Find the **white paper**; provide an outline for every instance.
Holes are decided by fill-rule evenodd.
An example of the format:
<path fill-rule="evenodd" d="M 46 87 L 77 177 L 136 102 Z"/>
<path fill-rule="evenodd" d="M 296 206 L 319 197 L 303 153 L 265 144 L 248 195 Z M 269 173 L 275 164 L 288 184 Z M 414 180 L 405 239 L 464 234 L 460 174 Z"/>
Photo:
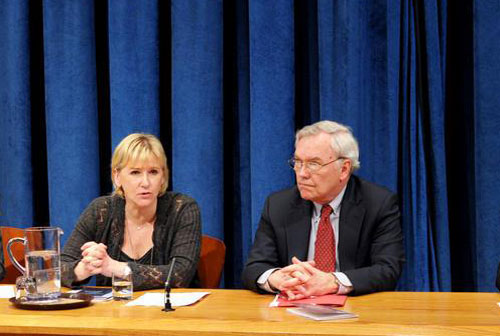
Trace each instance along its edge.
<path fill-rule="evenodd" d="M 177 307 L 190 305 L 195 303 L 205 296 L 211 293 L 209 292 L 191 292 L 187 293 L 170 293 L 170 301 L 172 305 Z M 126 306 L 153 306 L 164 307 L 165 293 L 146 293 L 138 298 L 126 304 Z"/>
<path fill-rule="evenodd" d="M 0 285 L 0 298 L 10 298 L 15 296 L 15 292 L 14 287 L 13 285 Z"/>
<path fill-rule="evenodd" d="M 280 294 L 277 294 L 269 305 L 269 307 L 278 307 L 279 305 L 278 301 Z"/>

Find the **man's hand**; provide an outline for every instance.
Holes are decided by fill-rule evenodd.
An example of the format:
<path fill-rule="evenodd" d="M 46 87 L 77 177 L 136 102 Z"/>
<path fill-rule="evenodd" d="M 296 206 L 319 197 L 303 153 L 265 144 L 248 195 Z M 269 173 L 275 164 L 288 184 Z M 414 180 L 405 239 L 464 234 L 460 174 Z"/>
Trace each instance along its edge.
<path fill-rule="evenodd" d="M 288 296 L 293 298 L 297 292 L 294 287 L 300 285 L 308 279 L 307 275 L 302 273 L 301 270 L 303 268 L 294 265 L 290 265 L 286 267 L 277 270 L 270 275 L 268 279 L 268 283 L 273 290 L 278 290 L 282 292 L 285 292 Z"/>
<path fill-rule="evenodd" d="M 301 262 L 298 258 L 294 257 L 292 259 L 293 264 L 279 270 L 286 275 L 281 274 L 279 280 L 282 280 L 277 288 L 286 294 L 290 300 L 306 298 L 311 296 L 335 293 L 338 291 L 338 287 L 335 276 L 331 273 L 321 271 L 315 268 L 315 263 L 312 261 Z M 275 286 L 271 281 L 271 275 L 269 279 L 271 285 Z M 278 272 L 277 270 L 273 275 Z"/>

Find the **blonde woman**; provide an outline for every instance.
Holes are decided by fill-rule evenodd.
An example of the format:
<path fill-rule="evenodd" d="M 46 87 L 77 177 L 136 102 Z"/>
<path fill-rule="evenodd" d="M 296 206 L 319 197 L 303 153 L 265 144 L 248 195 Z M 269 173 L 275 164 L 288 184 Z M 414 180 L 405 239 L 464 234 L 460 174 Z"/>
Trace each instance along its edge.
<path fill-rule="evenodd" d="M 152 135 L 135 133 L 125 137 L 115 149 L 112 159 L 112 179 L 115 190 L 111 196 L 105 196 L 95 199 L 81 215 L 75 228 L 65 245 L 61 256 L 62 268 L 62 285 L 70 287 L 87 282 L 91 276 L 96 275 L 96 285 L 101 286 L 110 286 L 112 274 L 121 275 L 132 270 L 134 290 L 163 288 L 172 257 L 176 257 L 173 274 L 172 284 L 177 287 L 187 287 L 191 282 L 195 274 L 199 257 L 201 238 L 200 212 L 196 203 L 192 198 L 178 193 L 166 191 L 168 184 L 168 167 L 164 150 L 159 140 Z"/>

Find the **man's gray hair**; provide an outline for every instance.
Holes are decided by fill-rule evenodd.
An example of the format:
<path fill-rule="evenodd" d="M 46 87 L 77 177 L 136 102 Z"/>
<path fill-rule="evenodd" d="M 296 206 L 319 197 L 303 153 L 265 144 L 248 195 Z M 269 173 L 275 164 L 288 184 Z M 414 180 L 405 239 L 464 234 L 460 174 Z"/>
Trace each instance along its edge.
<path fill-rule="evenodd" d="M 320 133 L 326 133 L 331 135 L 331 147 L 338 157 L 346 158 L 351 161 L 351 173 L 360 168 L 359 155 L 359 149 L 357 141 L 354 137 L 350 128 L 339 123 L 327 120 L 323 120 L 304 127 L 296 132 L 295 147 L 301 138 L 316 135 Z"/>

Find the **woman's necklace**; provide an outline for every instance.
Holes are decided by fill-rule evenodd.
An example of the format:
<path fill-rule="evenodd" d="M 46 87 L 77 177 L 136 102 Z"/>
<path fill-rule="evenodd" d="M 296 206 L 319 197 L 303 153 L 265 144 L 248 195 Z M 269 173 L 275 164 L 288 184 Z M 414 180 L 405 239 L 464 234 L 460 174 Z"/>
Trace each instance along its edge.
<path fill-rule="evenodd" d="M 142 224 L 138 225 L 135 225 L 134 223 L 127 219 L 127 221 L 130 225 L 134 226 L 136 230 L 141 230 L 145 227 L 151 224 L 152 225 L 156 220 L 156 215 L 152 220 L 151 222 L 146 222 Z"/>
<path fill-rule="evenodd" d="M 129 240 L 130 247 L 132 251 L 133 257 L 131 258 L 135 261 L 133 262 L 137 262 L 137 259 L 135 259 L 136 254 L 134 246 L 132 240 L 130 231 L 129 231 L 127 227 L 127 231 Z"/>
<path fill-rule="evenodd" d="M 144 224 L 136 226 L 136 230 L 141 230 L 149 223 L 144 223 Z"/>
<path fill-rule="evenodd" d="M 134 257 L 130 257 L 134 262 L 135 264 L 136 262 L 141 259 L 135 259 L 136 253 L 132 240 L 129 228 L 126 226 L 125 228 L 127 232 L 129 242 L 132 253 Z M 154 247 L 155 246 L 151 247 L 150 265 L 152 265 L 153 259 Z M 143 227 L 145 225 L 144 223 Z"/>

